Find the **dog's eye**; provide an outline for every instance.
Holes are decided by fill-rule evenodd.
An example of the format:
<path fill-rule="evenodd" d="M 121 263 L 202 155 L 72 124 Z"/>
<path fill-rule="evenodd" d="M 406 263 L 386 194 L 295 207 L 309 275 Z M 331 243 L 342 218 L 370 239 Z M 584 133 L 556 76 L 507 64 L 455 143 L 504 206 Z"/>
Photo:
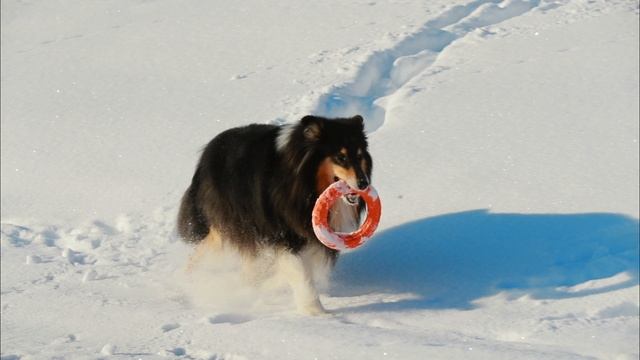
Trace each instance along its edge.
<path fill-rule="evenodd" d="M 340 152 L 337 156 L 336 154 L 336 159 L 338 163 L 342 163 L 343 164 L 347 162 L 347 156 L 341 153 Z"/>

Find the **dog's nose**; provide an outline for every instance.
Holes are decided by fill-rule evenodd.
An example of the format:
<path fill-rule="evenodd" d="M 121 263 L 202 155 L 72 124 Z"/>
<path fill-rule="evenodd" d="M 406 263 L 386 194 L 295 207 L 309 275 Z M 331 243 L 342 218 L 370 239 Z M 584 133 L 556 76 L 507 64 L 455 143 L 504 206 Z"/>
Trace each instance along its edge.
<path fill-rule="evenodd" d="M 357 184 L 359 189 L 362 190 L 366 189 L 369 185 L 369 182 L 364 178 L 360 178 L 359 180 L 358 178 Z"/>

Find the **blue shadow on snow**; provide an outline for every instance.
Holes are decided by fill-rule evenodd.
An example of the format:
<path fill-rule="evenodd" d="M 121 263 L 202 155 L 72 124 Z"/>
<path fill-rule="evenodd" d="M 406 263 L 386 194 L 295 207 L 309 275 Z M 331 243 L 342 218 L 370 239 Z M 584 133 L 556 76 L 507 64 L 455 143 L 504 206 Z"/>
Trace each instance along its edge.
<path fill-rule="evenodd" d="M 426 218 L 385 230 L 374 237 L 363 248 L 340 256 L 334 277 L 333 296 L 355 296 L 377 291 L 415 294 L 415 298 L 398 302 L 370 304 L 342 309 L 351 311 L 394 310 L 416 308 L 451 308 L 466 309 L 473 308 L 473 301 L 506 290 L 514 290 L 513 294 L 528 294 L 538 299 L 582 296 L 633 286 L 638 283 L 639 249 L 639 220 L 621 215 L 604 213 L 565 214 L 493 214 L 484 209 Z M 558 287 L 573 286 L 589 280 L 611 277 L 622 272 L 629 273 L 630 279 L 614 285 L 573 292 L 559 291 Z"/>

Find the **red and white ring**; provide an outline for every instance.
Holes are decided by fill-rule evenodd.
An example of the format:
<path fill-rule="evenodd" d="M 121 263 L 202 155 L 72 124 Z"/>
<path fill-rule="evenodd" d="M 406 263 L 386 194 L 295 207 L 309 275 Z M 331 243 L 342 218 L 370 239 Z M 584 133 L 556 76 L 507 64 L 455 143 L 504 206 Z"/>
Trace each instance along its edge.
<path fill-rule="evenodd" d="M 339 250 L 352 249 L 361 245 L 371 237 L 377 228 L 381 214 L 381 203 L 376 190 L 371 185 L 363 190 L 351 188 L 346 182 L 340 180 L 329 186 L 318 198 L 314 207 L 312 215 L 312 223 L 314 232 L 318 239 L 326 246 L 332 249 Z M 367 206 L 367 216 L 361 227 L 356 231 L 349 233 L 334 232 L 328 224 L 328 217 L 329 211 L 335 202 L 342 196 L 354 193 L 358 194 L 365 202 Z"/>

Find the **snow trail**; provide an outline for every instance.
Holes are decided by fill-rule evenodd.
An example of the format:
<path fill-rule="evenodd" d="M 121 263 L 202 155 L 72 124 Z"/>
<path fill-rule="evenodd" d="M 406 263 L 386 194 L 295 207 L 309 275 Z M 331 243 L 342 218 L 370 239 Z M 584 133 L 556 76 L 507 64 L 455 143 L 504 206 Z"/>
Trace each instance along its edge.
<path fill-rule="evenodd" d="M 330 117 L 345 117 L 357 114 L 363 115 L 366 121 L 366 132 L 373 132 L 383 125 L 388 104 L 393 95 L 418 74 L 428 69 L 445 49 L 455 41 L 464 37 L 471 32 L 479 28 L 496 24 L 517 16 L 524 14 L 538 6 L 539 0 L 477 0 L 468 4 L 454 6 L 437 17 L 428 21 L 415 33 L 405 38 L 390 49 L 374 52 L 360 67 L 354 79 L 350 82 L 332 87 L 318 98 L 312 113 Z"/>

